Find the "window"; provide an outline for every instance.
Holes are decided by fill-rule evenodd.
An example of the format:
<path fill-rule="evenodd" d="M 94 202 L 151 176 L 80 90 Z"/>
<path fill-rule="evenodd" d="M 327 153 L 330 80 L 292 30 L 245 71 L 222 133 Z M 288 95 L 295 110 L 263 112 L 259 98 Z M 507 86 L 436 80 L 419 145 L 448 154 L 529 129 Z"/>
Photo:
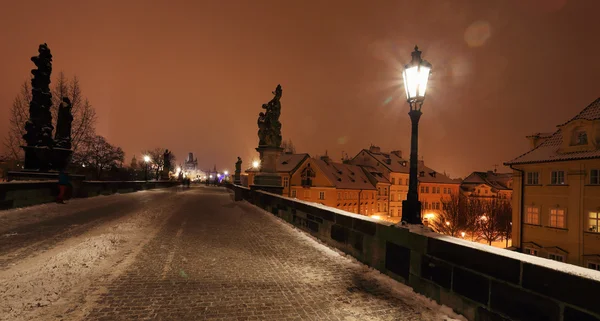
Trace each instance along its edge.
<path fill-rule="evenodd" d="M 283 180 L 283 184 L 284 188 L 287 188 L 289 185 L 289 177 L 284 177 Z"/>
<path fill-rule="evenodd" d="M 550 209 L 550 217 L 549 226 L 559 228 L 564 228 L 566 227 L 565 222 L 565 213 L 564 209 Z"/>
<path fill-rule="evenodd" d="M 319 191 L 319 198 L 320 200 L 324 200 L 325 198 L 325 192 L 321 191 L 320 193 Z"/>
<path fill-rule="evenodd" d="M 445 186 L 443 189 L 443 194 L 447 194 L 447 189 Z"/>
<path fill-rule="evenodd" d="M 534 255 L 536 256 L 538 255 L 538 251 L 536 249 L 528 248 L 524 248 L 523 252 L 526 254 Z"/>
<path fill-rule="evenodd" d="M 338 196 L 338 200 L 342 199 L 341 198 L 341 193 L 338 192 L 337 194 Z"/>
<path fill-rule="evenodd" d="M 390 208 L 390 216 L 394 216 L 396 212 L 396 209 L 394 208 Z"/>
<path fill-rule="evenodd" d="M 600 216 L 600 212 L 589 212 L 589 216 L 588 231 L 591 232 L 600 232 L 599 228 Z"/>
<path fill-rule="evenodd" d="M 381 189 L 379 188 L 377 188 L 377 194 L 378 196 L 381 195 Z"/>
<path fill-rule="evenodd" d="M 428 209 L 428 203 L 427 202 L 423 202 L 423 207 L 422 205 L 423 209 Z"/>
<path fill-rule="evenodd" d="M 435 209 L 438 210 L 440 209 L 440 202 L 436 202 L 435 205 Z"/>
<path fill-rule="evenodd" d="M 525 223 L 528 224 L 540 225 L 539 209 L 540 208 L 528 206 L 526 210 Z"/>
<path fill-rule="evenodd" d="M 291 195 L 293 198 L 296 198 L 296 190 L 292 190 Z"/>
<path fill-rule="evenodd" d="M 425 193 L 429 193 L 429 188 L 427 185 L 425 188 Z"/>
<path fill-rule="evenodd" d="M 402 180 L 400 177 L 398 180 L 398 185 L 402 185 Z"/>
<path fill-rule="evenodd" d="M 388 194 L 388 189 L 386 188 L 384 188 L 384 195 L 387 196 Z"/>
<path fill-rule="evenodd" d="M 440 187 L 437 187 L 436 190 L 439 195 L 440 193 Z"/>
<path fill-rule="evenodd" d="M 425 193 L 425 189 L 424 186 L 421 186 L 420 188 L 420 192 L 423 193 Z"/>
<path fill-rule="evenodd" d="M 576 145 L 587 145 L 588 143 L 587 134 L 585 131 L 581 131 L 577 133 L 576 141 Z"/>
<path fill-rule="evenodd" d="M 380 209 L 380 204 L 378 201 L 377 206 L 377 210 L 379 213 Z"/>
<path fill-rule="evenodd" d="M 596 169 L 592 169 L 590 172 L 590 184 L 595 185 L 600 185 L 600 170 Z"/>
<path fill-rule="evenodd" d="M 527 172 L 527 176 L 526 183 L 528 185 L 539 185 L 539 173 L 537 172 Z"/>
<path fill-rule="evenodd" d="M 554 185 L 561 185 L 565 184 L 565 182 L 564 171 L 552 171 L 551 176 L 551 184 Z"/>
<path fill-rule="evenodd" d="M 589 261 L 588 260 L 587 265 L 588 268 L 600 271 L 600 263 L 599 263 L 595 261 Z"/>
<path fill-rule="evenodd" d="M 549 255 L 548 253 L 548 258 L 552 260 L 554 260 L 560 262 L 564 262 L 564 257 L 563 255 L 550 253 Z"/>
<path fill-rule="evenodd" d="M 390 201 L 395 201 L 394 198 L 394 194 L 390 194 Z"/>
<path fill-rule="evenodd" d="M 395 178 L 392 178 L 392 185 L 397 184 L 395 182 Z"/>
<path fill-rule="evenodd" d="M 344 193 L 344 199 L 347 199 L 348 197 L 348 193 Z"/>

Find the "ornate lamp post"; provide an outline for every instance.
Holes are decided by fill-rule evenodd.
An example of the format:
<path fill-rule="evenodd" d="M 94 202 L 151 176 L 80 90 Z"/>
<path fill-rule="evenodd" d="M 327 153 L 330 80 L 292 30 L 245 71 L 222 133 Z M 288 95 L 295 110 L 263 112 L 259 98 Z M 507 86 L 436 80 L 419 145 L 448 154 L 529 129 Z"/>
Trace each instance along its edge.
<path fill-rule="evenodd" d="M 145 181 L 148 181 L 148 168 L 150 160 L 151 160 L 149 156 L 147 155 L 144 156 L 145 168 Z"/>
<path fill-rule="evenodd" d="M 422 224 L 421 215 L 421 203 L 418 198 L 418 123 L 422 114 L 421 109 L 425 96 L 428 80 L 432 69 L 432 65 L 421 58 L 421 52 L 416 45 L 415 49 L 412 53 L 412 59 L 410 63 L 405 66 L 403 73 L 404 82 L 407 98 L 410 108 L 409 115 L 412 123 L 411 140 L 409 188 L 407 199 L 403 201 L 402 220 L 409 224 Z"/>

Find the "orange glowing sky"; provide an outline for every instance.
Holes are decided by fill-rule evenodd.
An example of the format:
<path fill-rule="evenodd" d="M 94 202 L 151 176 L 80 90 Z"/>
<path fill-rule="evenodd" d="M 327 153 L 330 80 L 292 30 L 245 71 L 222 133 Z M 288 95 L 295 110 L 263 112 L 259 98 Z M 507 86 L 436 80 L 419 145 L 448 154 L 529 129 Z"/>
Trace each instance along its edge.
<path fill-rule="evenodd" d="M 599 27 L 596 21 L 600 6 L 598 0 L 532 0 L 344 1 L 340 0 L 274 1 L 212 1 L 144 1 L 138 0 L 4 1 L 0 13 L 0 42 L 2 46 L 0 65 L 0 140 L 5 138 L 9 106 L 33 65 L 28 58 L 36 54 L 39 43 L 47 42 L 54 56 L 54 72 L 63 71 L 69 76 L 76 74 L 98 115 L 97 132 L 126 151 L 126 163 L 142 150 L 161 146 L 172 149 L 180 162 L 189 151 L 198 155 L 200 166 L 231 170 L 238 155 L 250 166 L 258 140 L 256 119 L 262 105 L 272 98 L 271 92 L 279 82 L 283 88 L 281 121 L 284 139 L 291 138 L 299 151 L 342 158 L 342 150 L 350 156 L 373 143 L 385 150 L 402 149 L 408 158 L 410 124 L 399 75 L 400 65 L 409 61 L 412 48 L 417 43 L 434 69 L 420 124 L 420 153 L 431 168 L 461 177 L 475 170 L 487 170 L 528 150 L 525 135 L 538 131 L 550 131 L 600 96 Z"/>

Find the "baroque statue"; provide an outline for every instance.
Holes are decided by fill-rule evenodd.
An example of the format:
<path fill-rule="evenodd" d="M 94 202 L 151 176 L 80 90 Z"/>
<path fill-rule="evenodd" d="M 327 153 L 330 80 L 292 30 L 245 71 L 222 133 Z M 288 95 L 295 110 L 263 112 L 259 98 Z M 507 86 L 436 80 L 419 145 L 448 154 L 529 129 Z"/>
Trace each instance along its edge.
<path fill-rule="evenodd" d="M 27 146 L 44 147 L 53 148 L 53 143 L 52 134 L 53 128 L 51 118 L 52 95 L 49 87 L 52 68 L 52 55 L 46 43 L 39 45 L 38 49 L 39 55 L 31 57 L 31 61 L 36 65 L 37 69 L 30 70 L 33 76 L 31 81 L 32 89 L 32 97 L 29 109 L 30 116 L 25 125 L 26 133 L 22 136 L 26 142 Z"/>
<path fill-rule="evenodd" d="M 73 118 L 71 110 L 72 110 L 72 105 L 68 97 L 63 97 L 60 105 L 58 111 L 56 129 L 55 137 L 54 141 L 55 143 L 55 147 L 66 149 L 71 149 L 71 134 L 72 124 Z"/>
<path fill-rule="evenodd" d="M 278 85 L 273 93 L 274 94 L 274 98 L 266 104 L 263 104 L 262 107 L 266 112 L 260 112 L 257 122 L 259 129 L 258 133 L 259 139 L 259 147 L 272 147 L 279 148 L 282 142 L 281 129 L 281 124 L 279 120 L 281 109 L 280 99 L 282 95 L 282 90 L 281 85 Z"/>
<path fill-rule="evenodd" d="M 238 155 L 237 159 L 238 158 L 237 162 L 235 164 L 235 174 L 238 175 L 242 172 L 241 171 L 242 160 Z"/>
<path fill-rule="evenodd" d="M 163 155 L 164 165 L 163 167 L 164 171 L 169 171 L 171 168 L 171 152 L 167 149 L 166 149 Z"/>

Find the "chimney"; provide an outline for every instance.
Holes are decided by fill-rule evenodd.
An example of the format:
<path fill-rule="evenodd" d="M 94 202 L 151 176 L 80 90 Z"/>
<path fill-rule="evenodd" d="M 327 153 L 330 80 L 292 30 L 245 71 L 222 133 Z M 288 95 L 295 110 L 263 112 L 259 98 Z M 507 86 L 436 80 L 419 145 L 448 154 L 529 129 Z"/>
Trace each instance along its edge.
<path fill-rule="evenodd" d="M 373 153 L 379 154 L 381 152 L 380 147 L 372 145 L 371 145 L 369 149 L 370 152 Z"/>
<path fill-rule="evenodd" d="M 402 151 L 400 150 L 395 150 L 390 152 L 392 153 L 390 154 L 393 154 L 400 158 L 402 158 Z"/>
<path fill-rule="evenodd" d="M 327 163 L 331 162 L 330 161 L 330 159 L 328 155 L 323 155 L 325 156 L 321 156 L 320 159 Z"/>

